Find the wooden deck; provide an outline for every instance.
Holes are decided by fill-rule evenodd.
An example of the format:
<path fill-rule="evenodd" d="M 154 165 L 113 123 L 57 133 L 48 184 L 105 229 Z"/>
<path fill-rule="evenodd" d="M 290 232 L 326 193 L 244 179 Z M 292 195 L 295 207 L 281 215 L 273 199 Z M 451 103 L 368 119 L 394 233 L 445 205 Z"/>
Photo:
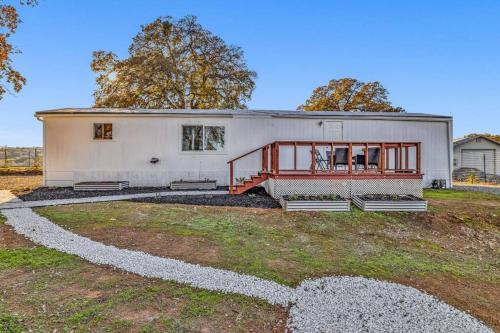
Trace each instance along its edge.
<path fill-rule="evenodd" d="M 252 150 L 229 161 L 230 181 L 229 191 L 233 194 L 240 194 L 259 184 L 268 178 L 293 179 L 421 179 L 421 142 L 348 142 L 340 141 L 336 142 L 316 141 L 276 141 Z M 250 176 L 251 179 L 235 185 L 235 169 L 239 161 L 256 154 L 260 155 L 261 165 L 255 166 L 255 175 Z"/>

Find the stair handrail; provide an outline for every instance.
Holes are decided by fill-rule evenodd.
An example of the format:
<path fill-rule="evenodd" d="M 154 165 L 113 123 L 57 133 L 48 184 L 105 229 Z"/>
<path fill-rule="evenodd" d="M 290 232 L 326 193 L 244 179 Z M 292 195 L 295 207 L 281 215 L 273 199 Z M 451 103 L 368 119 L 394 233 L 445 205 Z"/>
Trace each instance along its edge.
<path fill-rule="evenodd" d="M 234 162 L 254 153 L 261 150 L 263 151 L 263 157 L 268 154 L 268 150 L 272 145 L 274 143 L 267 143 L 252 150 L 244 154 L 240 155 L 235 158 L 232 159 L 227 162 L 229 164 L 230 170 L 230 177 L 229 192 L 231 193 L 234 189 Z M 263 170 L 261 171 L 268 171 L 268 165 L 267 164 Z M 268 163 L 267 158 L 266 156 L 266 161 L 263 160 L 263 165 Z"/>
<path fill-rule="evenodd" d="M 269 146 L 273 143 L 270 143 L 263 145 L 237 157 L 232 159 L 227 162 L 229 164 L 237 160 L 247 156 L 266 147 L 267 146 Z"/>

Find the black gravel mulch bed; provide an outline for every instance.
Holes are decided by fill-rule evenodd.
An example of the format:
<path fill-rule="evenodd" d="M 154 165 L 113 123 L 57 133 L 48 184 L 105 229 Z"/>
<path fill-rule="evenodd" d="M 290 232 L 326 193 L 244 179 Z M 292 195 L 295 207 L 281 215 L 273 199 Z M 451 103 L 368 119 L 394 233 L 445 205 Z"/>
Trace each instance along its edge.
<path fill-rule="evenodd" d="M 278 201 L 269 196 L 263 188 L 255 188 L 239 195 L 214 195 L 180 196 L 170 196 L 133 199 L 129 201 L 135 202 L 158 203 L 173 203 L 193 205 L 220 206 L 245 207 L 258 208 L 281 208 Z"/>
<path fill-rule="evenodd" d="M 364 195 L 360 195 L 359 198 L 365 201 L 423 201 L 423 199 L 417 197 L 412 195 L 397 195 L 377 194 L 368 194 Z"/>
<path fill-rule="evenodd" d="M 192 195 L 156 197 L 144 198 L 129 200 L 136 202 L 161 203 L 174 203 L 196 205 L 221 206 L 264 208 L 279 208 L 281 207 L 277 201 L 268 195 L 266 191 L 261 188 L 255 188 L 241 195 Z M 42 187 L 25 194 L 19 194 L 18 197 L 24 201 L 33 201 L 93 197 L 99 196 L 120 195 L 142 193 L 155 193 L 159 192 L 174 191 L 166 187 L 137 187 L 124 189 L 120 191 L 74 191 L 72 187 L 62 187 L 54 188 Z M 218 187 L 217 190 L 227 190 L 227 187 Z"/>
<path fill-rule="evenodd" d="M 52 188 L 48 187 L 40 187 L 28 193 L 18 195 L 19 198 L 24 201 L 33 201 L 48 200 L 61 199 L 80 198 L 101 196 L 120 195 L 143 193 L 151 193 L 173 191 L 167 187 L 132 187 L 121 190 L 101 191 L 74 191 L 72 187 L 56 187 Z M 227 190 L 227 187 L 218 187 L 217 190 Z"/>
<path fill-rule="evenodd" d="M 283 196 L 283 199 L 287 201 L 346 201 L 346 199 L 341 197 L 341 196 L 333 194 L 329 195 L 287 195 Z"/>

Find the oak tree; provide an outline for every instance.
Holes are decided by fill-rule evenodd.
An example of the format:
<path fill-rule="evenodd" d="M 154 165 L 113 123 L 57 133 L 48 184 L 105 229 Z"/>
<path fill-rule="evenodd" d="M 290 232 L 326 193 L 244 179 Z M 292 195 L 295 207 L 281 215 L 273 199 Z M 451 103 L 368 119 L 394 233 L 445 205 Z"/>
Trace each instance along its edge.
<path fill-rule="evenodd" d="M 16 70 L 12 67 L 12 55 L 21 52 L 10 43 L 9 39 L 16 31 L 21 21 L 17 9 L 11 4 L 9 4 L 2 0 L 0 0 L 0 101 L 4 94 L 9 91 L 9 86 L 12 86 L 15 92 L 19 92 L 26 83 L 26 79 Z M 25 5 L 33 6 L 37 4 L 37 0 L 22 0 L 18 3 Z"/>
<path fill-rule="evenodd" d="M 97 88 L 94 93 L 95 107 L 169 108 L 176 109 L 230 109 L 245 108 L 245 101 L 249 100 L 255 85 L 256 73 L 247 69 L 242 48 L 226 44 L 222 39 L 203 28 L 194 16 L 187 16 L 176 21 L 171 17 L 160 17 L 153 22 L 141 27 L 141 31 L 134 37 L 129 49 L 129 57 L 120 60 L 113 52 L 98 51 L 94 52 L 91 68 L 97 75 L 96 80 Z"/>
<path fill-rule="evenodd" d="M 332 80 L 326 85 L 314 89 L 311 96 L 304 104 L 299 106 L 297 110 L 314 111 L 342 111 L 389 112 L 405 112 L 401 107 L 393 107 L 388 99 L 388 91 L 377 81 L 365 83 L 352 78 L 342 78 L 337 80 Z"/>

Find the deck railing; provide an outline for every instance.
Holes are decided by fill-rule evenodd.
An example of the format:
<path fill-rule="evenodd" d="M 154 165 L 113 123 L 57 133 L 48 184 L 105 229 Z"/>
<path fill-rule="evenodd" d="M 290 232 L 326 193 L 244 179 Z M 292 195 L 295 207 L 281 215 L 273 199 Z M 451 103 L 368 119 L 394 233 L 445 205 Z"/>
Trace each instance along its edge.
<path fill-rule="evenodd" d="M 229 161 L 230 175 L 230 188 L 234 187 L 235 164 L 249 155 L 260 154 L 262 165 L 255 168 L 255 172 L 266 173 L 272 176 L 284 176 L 305 178 L 328 177 L 371 177 L 395 175 L 413 177 L 421 175 L 421 142 L 357 142 L 335 141 L 275 141 L 252 150 Z"/>

